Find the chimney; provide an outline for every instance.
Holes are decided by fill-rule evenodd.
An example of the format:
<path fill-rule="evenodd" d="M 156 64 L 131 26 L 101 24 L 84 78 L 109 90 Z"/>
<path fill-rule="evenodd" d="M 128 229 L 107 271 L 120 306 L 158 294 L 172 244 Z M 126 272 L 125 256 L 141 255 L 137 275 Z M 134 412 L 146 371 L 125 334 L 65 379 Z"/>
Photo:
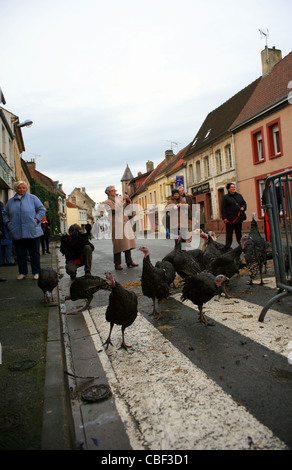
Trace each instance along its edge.
<path fill-rule="evenodd" d="M 266 46 L 264 50 L 261 53 L 262 70 L 262 74 L 263 76 L 269 73 L 277 62 L 278 63 L 281 59 L 282 61 L 282 54 L 281 50 L 274 48 L 276 47 L 270 48 Z"/>
<path fill-rule="evenodd" d="M 172 149 L 170 150 L 166 150 L 165 153 L 165 159 L 168 164 L 172 158 L 173 156 L 174 158 L 174 154 Z"/>
<path fill-rule="evenodd" d="M 152 171 L 153 171 L 154 167 L 153 162 L 148 160 L 148 162 L 146 164 L 146 170 L 147 172 Z"/>
<path fill-rule="evenodd" d="M 32 169 L 35 170 L 36 166 L 35 159 L 32 158 L 31 161 L 26 161 L 27 166 Z"/>

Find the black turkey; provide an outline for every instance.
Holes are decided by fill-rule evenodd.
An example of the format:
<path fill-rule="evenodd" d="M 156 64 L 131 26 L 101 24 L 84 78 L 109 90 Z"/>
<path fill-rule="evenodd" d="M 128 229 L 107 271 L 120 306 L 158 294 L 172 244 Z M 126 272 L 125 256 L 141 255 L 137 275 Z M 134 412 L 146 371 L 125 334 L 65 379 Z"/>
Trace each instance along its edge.
<path fill-rule="evenodd" d="M 197 274 L 201 272 L 201 268 L 199 264 L 191 254 L 186 251 L 182 250 L 181 244 L 182 242 L 181 237 L 176 238 L 175 252 L 173 262 L 176 271 L 181 278 L 185 279 L 190 276 Z"/>
<path fill-rule="evenodd" d="M 245 235 L 241 239 L 240 244 L 235 248 L 213 259 L 209 264 L 206 269 L 214 275 L 224 274 L 226 276 L 230 279 L 234 275 L 239 273 L 241 266 L 241 256 L 249 236 Z"/>
<path fill-rule="evenodd" d="M 120 284 L 116 282 L 111 272 L 109 270 L 106 274 L 107 279 L 110 284 L 111 290 L 109 301 L 106 312 L 106 319 L 110 324 L 110 330 L 108 338 L 103 345 L 106 345 L 106 350 L 111 342 L 111 335 L 114 325 L 121 325 L 122 339 L 121 348 L 127 350 L 130 346 L 126 344 L 124 336 L 126 328 L 133 324 L 137 316 L 138 306 L 137 296 L 134 292 L 126 289 Z"/>
<path fill-rule="evenodd" d="M 81 312 L 89 308 L 92 300 L 95 293 L 101 289 L 110 290 L 108 283 L 106 280 L 98 276 L 89 275 L 85 275 L 75 279 L 70 286 L 70 296 L 65 297 L 65 300 L 70 300 L 75 301 L 83 299 L 86 300 L 86 305 L 77 312 Z"/>
<path fill-rule="evenodd" d="M 175 281 L 176 272 L 174 267 L 172 263 L 166 260 L 156 261 L 155 267 L 159 269 L 163 269 L 165 273 L 165 276 L 169 286 L 170 286 L 172 283 L 175 288 L 174 279 Z"/>
<path fill-rule="evenodd" d="M 188 250 L 186 251 L 188 255 L 192 256 L 196 262 L 199 266 L 201 270 L 204 270 L 205 268 L 204 253 L 202 249 L 196 248 L 198 249 L 194 249 Z"/>
<path fill-rule="evenodd" d="M 142 291 L 144 296 L 151 298 L 153 302 L 153 310 L 152 314 L 158 319 L 162 318 L 161 309 L 161 301 L 169 296 L 169 286 L 165 270 L 154 266 L 153 265 L 150 260 L 149 248 L 147 246 L 143 246 L 138 249 L 144 253 L 142 273 L 141 281 L 141 285 Z M 157 298 L 158 302 L 158 310 L 157 312 L 155 304 Z"/>
<path fill-rule="evenodd" d="M 214 276 L 213 274 L 206 272 L 202 272 L 194 276 L 188 277 L 184 282 L 184 284 L 181 298 L 183 301 L 188 299 L 198 306 L 199 312 L 199 320 L 197 321 L 203 322 L 206 326 L 211 325 L 215 324 L 207 320 L 203 312 L 203 305 L 213 298 L 214 296 L 222 293 L 223 283 L 229 279 L 223 275 Z"/>
<path fill-rule="evenodd" d="M 252 216 L 251 228 L 248 239 L 245 244 L 244 251 L 245 260 L 249 271 L 249 275 L 250 279 L 248 284 L 253 286 L 253 282 L 259 270 L 260 276 L 260 285 L 264 285 L 262 274 L 262 269 L 266 264 L 267 259 L 266 242 L 260 234 L 255 217 L 255 212 Z"/>
<path fill-rule="evenodd" d="M 44 268 L 42 268 L 39 274 L 38 285 L 39 288 L 43 291 L 44 295 L 44 301 L 48 303 L 49 303 L 54 300 L 53 295 L 53 290 L 57 287 L 58 283 L 58 275 L 56 271 L 52 268 L 48 267 Z"/>

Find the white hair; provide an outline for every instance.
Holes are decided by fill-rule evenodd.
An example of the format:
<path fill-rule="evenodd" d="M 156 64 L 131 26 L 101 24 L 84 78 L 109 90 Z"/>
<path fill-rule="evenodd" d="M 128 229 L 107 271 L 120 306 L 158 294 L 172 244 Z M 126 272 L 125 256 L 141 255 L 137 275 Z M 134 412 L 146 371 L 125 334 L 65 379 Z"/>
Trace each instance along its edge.
<path fill-rule="evenodd" d="M 26 186 L 27 189 L 27 183 L 25 181 L 19 180 L 21 181 L 16 181 L 14 184 L 14 190 L 17 190 L 18 186 L 20 186 L 22 184 Z"/>

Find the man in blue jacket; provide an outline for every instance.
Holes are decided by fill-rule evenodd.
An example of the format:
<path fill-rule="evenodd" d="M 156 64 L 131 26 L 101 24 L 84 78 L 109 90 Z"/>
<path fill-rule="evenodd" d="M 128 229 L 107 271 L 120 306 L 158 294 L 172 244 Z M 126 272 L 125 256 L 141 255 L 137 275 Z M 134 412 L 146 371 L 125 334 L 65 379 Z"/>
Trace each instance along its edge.
<path fill-rule="evenodd" d="M 15 183 L 16 194 L 7 202 L 4 210 L 3 217 L 4 223 L 8 229 L 10 238 L 13 240 L 19 269 L 18 281 L 23 279 L 28 275 L 27 256 L 27 252 L 29 253 L 31 264 L 32 273 L 35 280 L 39 279 L 40 265 L 40 238 L 43 233 L 41 225 L 41 221 L 45 215 L 46 209 L 38 198 L 34 195 L 27 193 L 27 184 L 23 181 L 19 181 Z"/>

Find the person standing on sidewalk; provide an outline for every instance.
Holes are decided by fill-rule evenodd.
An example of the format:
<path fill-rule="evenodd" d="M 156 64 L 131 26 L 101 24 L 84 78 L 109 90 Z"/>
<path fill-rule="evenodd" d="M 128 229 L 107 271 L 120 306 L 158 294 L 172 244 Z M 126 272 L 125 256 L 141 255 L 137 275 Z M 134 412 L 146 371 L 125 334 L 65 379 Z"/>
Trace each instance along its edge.
<path fill-rule="evenodd" d="M 226 230 L 226 236 L 225 247 L 230 248 L 232 244 L 233 232 L 235 230 L 236 239 L 239 245 L 241 240 L 242 232 L 242 222 L 247 219 L 245 213 L 247 205 L 244 199 L 241 194 L 236 192 L 236 188 L 234 183 L 229 183 L 225 186 L 228 192 L 222 199 L 221 204 L 221 209 L 222 217 L 224 221 Z"/>
<path fill-rule="evenodd" d="M 27 193 L 27 184 L 23 181 L 17 181 L 14 186 L 16 193 L 6 204 L 3 214 L 4 223 L 8 230 L 10 238 L 13 240 L 13 244 L 15 248 L 19 270 L 18 281 L 23 279 L 28 275 L 27 256 L 27 252 L 29 253 L 32 271 L 34 279 L 37 280 L 41 269 L 40 264 L 40 238 L 43 233 L 41 225 L 41 221 L 45 215 L 46 209 L 37 196 Z"/>
<path fill-rule="evenodd" d="M 48 216 L 46 216 L 42 219 L 41 223 L 43 234 L 41 238 L 41 240 L 42 254 L 44 255 L 46 251 L 49 255 L 50 253 L 49 249 L 50 235 L 51 237 L 50 228 L 50 224 Z"/>

